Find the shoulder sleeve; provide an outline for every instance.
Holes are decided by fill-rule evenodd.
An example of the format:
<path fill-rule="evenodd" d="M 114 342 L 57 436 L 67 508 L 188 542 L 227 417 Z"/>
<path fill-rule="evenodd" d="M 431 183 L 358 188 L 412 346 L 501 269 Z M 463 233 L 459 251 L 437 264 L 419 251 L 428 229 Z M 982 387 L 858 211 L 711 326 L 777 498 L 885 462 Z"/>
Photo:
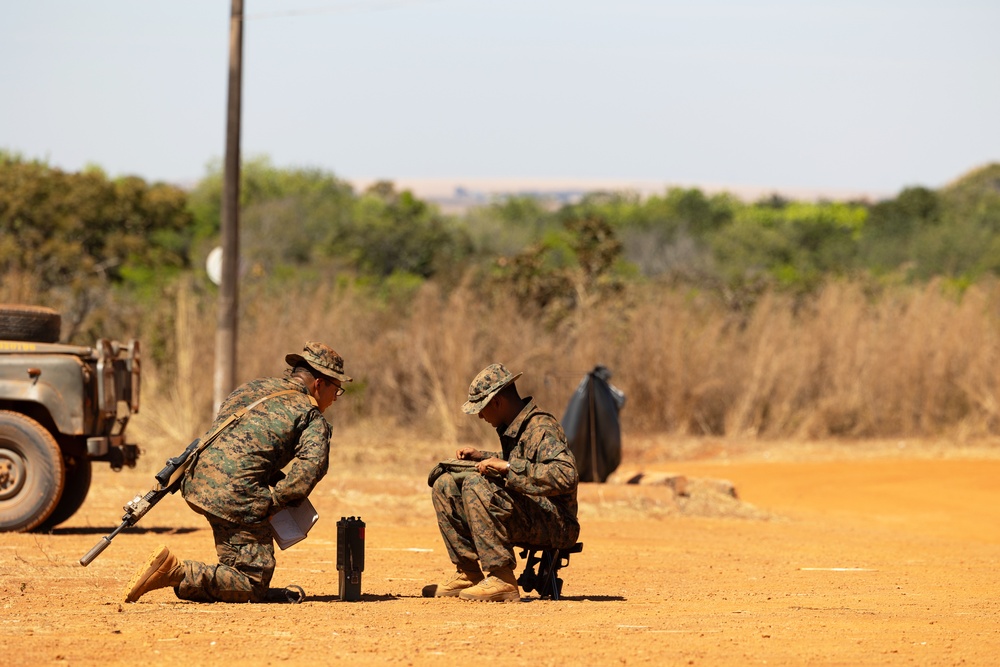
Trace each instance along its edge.
<path fill-rule="evenodd" d="M 331 430 L 330 425 L 317 408 L 310 403 L 306 414 L 302 417 L 301 428 L 298 432 L 297 441 L 294 445 L 294 456 L 285 478 L 278 482 L 273 491 L 274 500 L 281 506 L 294 505 L 305 499 L 328 471 Z"/>
<path fill-rule="evenodd" d="M 566 494 L 575 490 L 579 481 L 575 460 L 569 449 L 562 427 L 555 418 L 546 413 L 532 418 L 520 436 L 518 446 L 509 458 L 510 468 L 507 477 L 507 484 L 511 489 L 528 495 L 547 496 Z"/>

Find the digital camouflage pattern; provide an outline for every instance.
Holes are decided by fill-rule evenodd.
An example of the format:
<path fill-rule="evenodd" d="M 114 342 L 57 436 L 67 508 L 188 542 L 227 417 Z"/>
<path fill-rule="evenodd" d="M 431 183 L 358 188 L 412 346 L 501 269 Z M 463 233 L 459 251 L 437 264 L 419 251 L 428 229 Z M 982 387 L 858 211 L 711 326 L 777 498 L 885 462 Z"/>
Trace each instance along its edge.
<path fill-rule="evenodd" d="M 184 579 L 176 589 L 179 598 L 198 601 L 259 602 L 265 598 L 275 567 L 273 536 L 267 517 L 281 507 L 297 504 L 306 498 L 328 470 L 331 427 L 316 406 L 303 384 L 289 377 L 255 379 L 236 389 L 226 400 L 207 435 L 233 413 L 270 394 L 291 389 L 294 393 L 269 398 L 222 431 L 187 470 L 181 486 L 183 496 L 194 510 L 205 515 L 212 527 L 219 559 L 218 566 L 193 561 L 184 561 Z M 290 463 L 290 467 L 282 479 L 282 469 Z"/>
<path fill-rule="evenodd" d="M 482 370 L 473 380 L 470 386 L 468 399 L 463 405 L 463 411 L 467 414 L 478 414 L 501 389 L 518 379 L 523 373 L 512 374 L 501 364 L 494 363 Z"/>
<path fill-rule="evenodd" d="M 243 526 L 215 517 L 207 516 L 213 531 L 219 563 L 214 565 L 188 560 L 183 562 L 184 579 L 175 589 L 178 599 L 204 602 L 261 602 L 265 600 L 276 564 L 270 524 L 263 523 L 252 526 Z"/>
<path fill-rule="evenodd" d="M 182 481 L 182 493 L 186 500 L 206 513 L 240 524 L 253 524 L 265 520 L 272 512 L 272 506 L 294 505 L 305 499 L 328 470 L 331 428 L 301 383 L 290 378 L 261 378 L 242 385 L 227 398 L 207 435 L 233 413 L 268 394 L 291 389 L 299 392 L 269 399 L 246 414 L 240 421 L 221 432 L 214 442 L 201 452 Z M 294 460 L 285 477 L 271 491 L 269 484 L 285 466 Z"/>
<path fill-rule="evenodd" d="M 288 365 L 292 367 L 304 362 L 317 371 L 329 377 L 335 378 L 343 382 L 352 382 L 352 378 L 344 373 L 344 359 L 334 350 L 320 342 L 310 341 L 305 344 L 302 354 L 291 353 L 286 355 L 285 360 Z"/>
<path fill-rule="evenodd" d="M 559 421 L 551 414 L 541 411 L 528 396 L 526 406 L 506 429 L 498 429 L 502 452 L 480 451 L 482 458 L 496 457 L 506 459 L 511 467 L 504 477 L 486 477 L 477 473 L 457 475 L 446 472 L 436 480 L 432 489 L 432 499 L 441 533 L 451 560 L 460 570 L 475 570 L 479 562 L 488 573 L 503 567 L 515 568 L 514 544 L 548 545 L 561 548 L 573 545 L 579 536 L 577 489 L 579 479 L 576 464 Z"/>

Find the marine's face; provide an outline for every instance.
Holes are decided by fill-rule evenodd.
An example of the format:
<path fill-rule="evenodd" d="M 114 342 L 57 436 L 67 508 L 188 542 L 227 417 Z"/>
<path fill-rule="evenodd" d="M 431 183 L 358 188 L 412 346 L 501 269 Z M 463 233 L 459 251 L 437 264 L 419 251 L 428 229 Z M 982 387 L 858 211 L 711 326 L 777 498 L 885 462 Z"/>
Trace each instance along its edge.
<path fill-rule="evenodd" d="M 501 423 L 500 396 L 496 395 L 482 409 L 478 414 L 479 418 L 485 420 L 494 428 L 498 428 Z"/>
<path fill-rule="evenodd" d="M 318 393 L 317 400 L 318 406 L 321 412 L 330 407 L 344 391 L 340 381 L 335 379 L 319 378 L 316 380 Z"/>

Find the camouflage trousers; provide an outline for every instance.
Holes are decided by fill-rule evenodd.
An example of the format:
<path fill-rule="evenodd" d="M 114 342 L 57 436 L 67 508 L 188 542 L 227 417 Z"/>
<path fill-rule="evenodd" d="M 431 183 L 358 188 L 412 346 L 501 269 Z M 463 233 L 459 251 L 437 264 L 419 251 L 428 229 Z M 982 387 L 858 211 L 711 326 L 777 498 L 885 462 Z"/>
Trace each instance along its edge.
<path fill-rule="evenodd" d="M 188 600 L 204 602 L 261 602 L 265 601 L 276 564 L 274 553 L 273 535 L 270 526 L 266 521 L 256 525 L 243 525 L 205 514 L 213 532 L 219 563 L 212 565 L 190 560 L 184 561 L 184 579 L 175 589 L 178 598 Z"/>
<path fill-rule="evenodd" d="M 474 472 L 468 473 L 443 473 L 432 486 L 432 500 L 440 530 L 450 558 L 457 567 L 468 570 L 476 568 L 476 560 L 487 573 L 503 567 L 515 568 L 514 544 L 550 545 L 560 547 L 573 545 L 579 535 L 579 525 L 574 517 L 567 518 L 545 497 L 525 495 L 507 491 L 500 482 Z"/>

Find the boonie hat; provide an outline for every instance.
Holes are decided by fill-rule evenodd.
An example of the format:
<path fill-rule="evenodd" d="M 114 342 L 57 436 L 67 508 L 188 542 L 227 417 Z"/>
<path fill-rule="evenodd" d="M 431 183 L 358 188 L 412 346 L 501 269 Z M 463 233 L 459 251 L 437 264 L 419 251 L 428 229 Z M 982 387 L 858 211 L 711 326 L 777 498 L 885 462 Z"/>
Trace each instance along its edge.
<path fill-rule="evenodd" d="M 304 345 L 303 354 L 291 353 L 285 356 L 286 363 L 293 368 L 301 363 L 305 363 L 321 374 L 337 379 L 343 382 L 351 382 L 352 378 L 344 373 L 344 360 L 338 353 L 325 344 L 313 341 L 309 341 Z"/>
<path fill-rule="evenodd" d="M 497 393 L 520 377 L 522 373 L 512 374 L 501 364 L 495 363 L 487 367 L 478 374 L 470 385 L 468 399 L 462 406 L 463 410 L 466 414 L 478 414 Z"/>

